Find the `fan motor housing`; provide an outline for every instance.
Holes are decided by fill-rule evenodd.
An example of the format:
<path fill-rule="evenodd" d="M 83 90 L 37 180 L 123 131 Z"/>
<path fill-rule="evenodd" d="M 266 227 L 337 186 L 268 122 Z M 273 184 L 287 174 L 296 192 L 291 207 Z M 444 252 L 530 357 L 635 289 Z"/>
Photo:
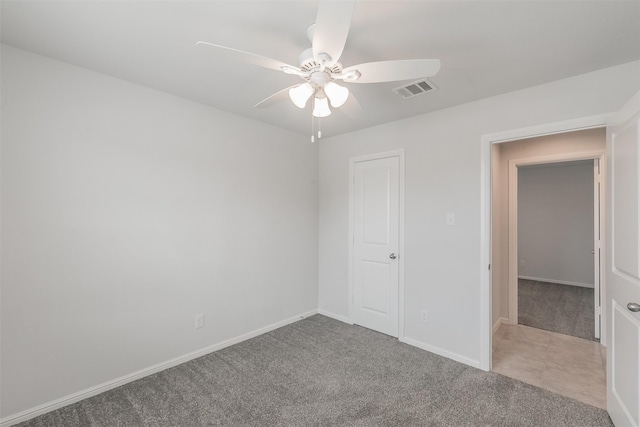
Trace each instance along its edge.
<path fill-rule="evenodd" d="M 312 47 L 302 52 L 299 56 L 298 61 L 300 69 L 307 72 L 311 72 L 319 68 L 323 65 L 317 61 L 314 57 Z M 325 65 L 325 70 L 331 73 L 340 73 L 342 70 L 342 63 L 337 62 L 331 66 Z M 320 53 L 322 54 L 318 55 L 327 62 L 331 61 L 331 57 L 329 55 Z"/>

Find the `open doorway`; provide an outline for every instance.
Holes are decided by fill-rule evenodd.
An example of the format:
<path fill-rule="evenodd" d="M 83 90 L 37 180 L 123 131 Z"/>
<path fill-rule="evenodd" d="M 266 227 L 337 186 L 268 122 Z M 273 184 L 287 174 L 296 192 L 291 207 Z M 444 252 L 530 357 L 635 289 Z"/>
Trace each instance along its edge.
<path fill-rule="evenodd" d="M 582 162 L 584 167 L 588 161 L 594 166 L 597 159 L 598 168 L 592 168 L 590 174 L 598 172 L 599 176 L 604 176 L 600 166 L 604 164 L 605 141 L 606 137 L 604 128 L 596 128 L 523 139 L 492 145 L 492 204 L 491 215 L 492 249 L 492 321 L 494 330 L 503 323 L 518 324 L 518 309 L 517 286 L 520 261 L 518 254 L 518 169 L 528 169 L 545 168 L 541 175 L 548 175 L 553 169 L 548 165 L 566 162 Z M 543 273 L 537 276 L 533 274 L 523 274 L 523 276 L 544 278 L 544 276 L 555 275 L 554 279 L 575 284 L 589 281 L 589 272 L 594 279 L 600 281 L 599 262 L 593 263 L 595 259 L 601 260 L 596 252 L 601 245 L 602 240 L 600 230 L 595 231 L 603 221 L 601 214 L 598 222 L 592 221 L 593 227 L 589 234 L 598 237 L 597 241 L 590 236 L 587 250 L 586 259 L 593 267 L 593 271 L 584 273 L 588 278 L 563 275 L 565 272 Z M 593 193 L 591 200 L 597 200 L 597 212 L 601 213 L 604 185 L 600 179 L 590 175 L 591 185 Z M 560 269 L 565 268 L 566 259 L 577 254 L 566 253 L 555 256 L 560 258 Z"/>
<path fill-rule="evenodd" d="M 600 341 L 600 278 L 595 264 L 600 262 L 597 251 L 599 247 L 599 159 L 582 160 L 548 163 L 530 164 L 518 166 L 517 201 L 517 323 L 523 325 L 580 338 Z"/>
<path fill-rule="evenodd" d="M 603 165 L 606 136 L 602 127 L 492 144 L 492 206 L 491 211 L 492 233 L 492 308 L 493 336 L 492 371 L 601 407 L 606 405 L 604 348 L 597 342 L 518 324 L 518 279 L 535 280 L 542 288 L 544 283 L 560 281 L 562 286 L 590 283 L 589 278 L 578 279 L 531 269 L 540 259 L 544 267 L 551 267 L 545 255 L 552 256 L 561 268 L 566 268 L 573 249 L 564 249 L 562 254 L 534 253 L 518 252 L 518 184 L 519 172 L 542 175 L 548 178 L 569 162 L 576 167 L 590 168 L 591 204 L 595 206 L 595 165 Z M 596 267 L 600 243 L 594 243 L 600 232 L 596 232 L 594 219 L 591 215 L 591 227 L 586 238 L 592 240 L 585 249 L 591 260 L 590 267 L 592 280 L 601 279 Z M 594 295 L 589 309 L 593 311 L 594 322 L 590 325 L 595 336 L 596 305 L 600 298 Z M 545 298 L 558 298 L 547 294 L 534 303 L 545 309 Z M 534 217 L 540 220 L 540 212 L 534 212 Z M 555 235 L 562 234 L 565 230 L 556 230 Z M 553 210 L 547 219 L 553 221 Z M 552 324 L 556 319 L 544 319 Z M 577 301 L 570 302 L 564 304 L 581 304 Z M 578 372 L 575 367 L 585 368 Z"/>

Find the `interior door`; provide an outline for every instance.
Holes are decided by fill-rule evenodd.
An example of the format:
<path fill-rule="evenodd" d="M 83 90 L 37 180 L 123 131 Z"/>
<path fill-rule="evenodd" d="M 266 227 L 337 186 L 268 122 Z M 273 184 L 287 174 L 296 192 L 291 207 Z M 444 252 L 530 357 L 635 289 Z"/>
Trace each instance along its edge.
<path fill-rule="evenodd" d="M 399 274 L 398 257 L 403 254 L 398 254 L 399 230 L 399 156 L 357 162 L 354 164 L 353 189 L 353 284 L 353 321 L 357 324 L 396 337 L 398 336 L 399 316 Z"/>
<path fill-rule="evenodd" d="M 640 92 L 616 114 L 607 127 L 608 166 L 607 171 L 609 189 L 607 223 L 608 232 L 607 255 L 607 333 L 609 344 L 607 348 L 607 408 L 614 423 L 617 427 L 640 425 L 640 304 L 640 255 L 639 240 L 640 201 L 639 146 Z"/>

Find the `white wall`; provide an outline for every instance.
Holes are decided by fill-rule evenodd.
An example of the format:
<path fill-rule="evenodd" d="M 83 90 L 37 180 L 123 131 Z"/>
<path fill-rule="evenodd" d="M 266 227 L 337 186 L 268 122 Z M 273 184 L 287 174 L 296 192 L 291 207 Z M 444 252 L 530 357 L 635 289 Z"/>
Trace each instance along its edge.
<path fill-rule="evenodd" d="M 480 271 L 481 252 L 480 243 L 481 221 L 480 197 L 481 135 L 615 111 L 640 88 L 640 63 L 635 62 L 547 84 L 324 140 L 320 147 L 320 177 L 319 308 L 340 316 L 348 316 L 348 161 L 350 157 L 402 148 L 406 151 L 406 215 L 405 262 L 405 336 L 427 347 L 479 366 L 482 352 L 481 284 Z M 455 212 L 457 225 L 453 227 L 444 225 L 446 212 Z M 419 322 L 420 308 L 429 308 L 429 323 Z"/>
<path fill-rule="evenodd" d="M 571 284 L 594 288 L 594 257 L 592 253 L 594 246 L 593 234 L 594 230 L 594 166 L 593 161 L 583 161 L 518 167 L 518 275 L 555 283 Z"/>
<path fill-rule="evenodd" d="M 2 418 L 150 366 L 317 309 L 317 145 L 309 144 L 308 138 L 207 107 L 203 105 L 6 46 L 2 46 L 2 205 L 1 372 Z M 205 328 L 194 330 L 194 315 L 205 312 Z"/>
<path fill-rule="evenodd" d="M 605 128 L 600 128 L 543 136 L 496 144 L 492 146 L 494 155 L 492 193 L 494 198 L 492 209 L 493 222 L 492 227 L 492 261 L 493 267 L 492 284 L 493 298 L 492 317 L 494 325 L 499 318 L 509 318 L 509 291 L 508 280 L 509 266 L 508 262 L 509 252 L 509 161 L 516 159 L 521 160 L 551 156 L 600 151 L 604 151 L 606 142 Z"/>

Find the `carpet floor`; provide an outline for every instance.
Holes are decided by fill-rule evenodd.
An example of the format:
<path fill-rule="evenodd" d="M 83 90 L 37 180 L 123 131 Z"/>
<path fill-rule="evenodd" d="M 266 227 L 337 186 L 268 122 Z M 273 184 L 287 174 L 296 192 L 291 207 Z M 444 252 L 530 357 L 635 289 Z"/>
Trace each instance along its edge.
<path fill-rule="evenodd" d="M 605 411 L 498 374 L 482 371 L 399 342 L 395 339 L 358 326 L 351 326 L 320 315 L 315 315 L 279 329 L 155 374 L 30 420 L 19 426 L 358 426 L 612 426 L 610 419 Z"/>
<path fill-rule="evenodd" d="M 527 326 L 590 340 L 595 340 L 594 327 L 594 289 L 588 288 L 541 282 L 532 280 L 518 279 L 518 323 Z"/>

